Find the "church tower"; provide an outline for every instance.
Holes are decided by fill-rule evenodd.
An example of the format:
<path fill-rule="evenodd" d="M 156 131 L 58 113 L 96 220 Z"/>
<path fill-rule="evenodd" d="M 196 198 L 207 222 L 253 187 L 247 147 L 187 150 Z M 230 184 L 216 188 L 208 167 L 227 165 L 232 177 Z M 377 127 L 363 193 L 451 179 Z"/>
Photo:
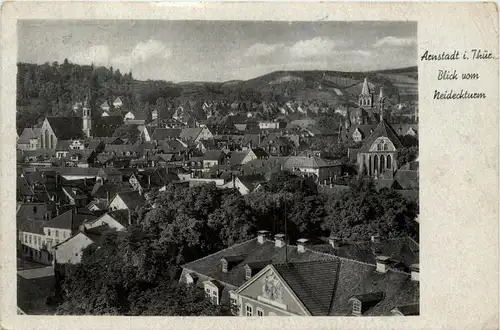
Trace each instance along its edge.
<path fill-rule="evenodd" d="M 361 94 L 359 96 L 359 106 L 363 108 L 371 108 L 373 105 L 373 96 L 370 90 L 366 76 L 363 83 Z"/>
<path fill-rule="evenodd" d="M 383 87 L 381 85 L 380 90 L 379 97 L 380 117 L 380 121 L 383 121 L 384 119 L 384 107 L 386 98 L 383 91 Z"/>
<path fill-rule="evenodd" d="M 82 129 L 86 136 L 90 138 L 92 125 L 91 112 L 88 102 L 88 97 L 86 97 L 83 107 L 83 117 L 82 115 L 83 122 Z"/>

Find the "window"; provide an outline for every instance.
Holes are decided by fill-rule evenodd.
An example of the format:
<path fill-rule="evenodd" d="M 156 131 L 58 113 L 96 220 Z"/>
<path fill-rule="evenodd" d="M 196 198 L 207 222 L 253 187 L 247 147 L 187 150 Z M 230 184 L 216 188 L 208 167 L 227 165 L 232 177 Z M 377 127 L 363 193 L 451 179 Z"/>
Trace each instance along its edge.
<path fill-rule="evenodd" d="M 33 243 L 32 242 L 32 235 L 29 235 L 29 244 Z"/>
<path fill-rule="evenodd" d="M 59 237 L 59 232 L 57 229 L 55 232 L 55 236 L 58 237 Z"/>
<path fill-rule="evenodd" d="M 27 243 L 28 241 L 28 235 L 26 234 L 24 234 L 24 242 Z"/>
<path fill-rule="evenodd" d="M 246 314 L 244 315 L 249 316 L 253 316 L 253 309 L 251 305 L 247 304 L 246 305 Z"/>
<path fill-rule="evenodd" d="M 252 272 L 250 267 L 248 266 L 246 267 L 245 268 L 246 274 L 246 278 L 247 280 L 251 278 L 252 276 Z"/>
<path fill-rule="evenodd" d="M 51 236 L 51 232 L 49 228 L 48 230 L 48 234 L 46 235 Z"/>
<path fill-rule="evenodd" d="M 218 305 L 218 292 L 215 290 L 212 291 L 211 299 L 212 303 L 216 305 Z"/>
<path fill-rule="evenodd" d="M 257 316 L 264 316 L 264 313 L 262 309 L 261 308 L 257 308 Z"/>
<path fill-rule="evenodd" d="M 358 300 L 353 300 L 353 309 L 352 311 L 353 315 L 361 315 L 361 302 Z"/>
<path fill-rule="evenodd" d="M 38 241 L 38 245 L 41 246 L 41 238 L 39 235 L 37 241 Z"/>
<path fill-rule="evenodd" d="M 222 268 L 222 272 L 227 273 L 228 271 L 228 264 L 226 260 L 222 259 L 221 262 Z"/>
<path fill-rule="evenodd" d="M 211 289 L 207 288 L 205 290 L 207 294 L 210 294 L 210 290 Z"/>

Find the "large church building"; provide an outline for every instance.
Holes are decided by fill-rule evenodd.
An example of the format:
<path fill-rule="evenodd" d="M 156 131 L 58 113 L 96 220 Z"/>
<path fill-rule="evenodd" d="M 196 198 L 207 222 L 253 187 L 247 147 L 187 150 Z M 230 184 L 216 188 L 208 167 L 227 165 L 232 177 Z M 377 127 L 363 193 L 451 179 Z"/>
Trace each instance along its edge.
<path fill-rule="evenodd" d="M 43 149 L 55 149 L 58 141 L 63 140 L 106 137 L 111 136 L 115 130 L 123 124 L 123 118 L 119 116 L 92 117 L 90 108 L 87 99 L 84 103 L 82 111 L 82 117 L 46 117 L 40 130 L 40 147 Z"/>

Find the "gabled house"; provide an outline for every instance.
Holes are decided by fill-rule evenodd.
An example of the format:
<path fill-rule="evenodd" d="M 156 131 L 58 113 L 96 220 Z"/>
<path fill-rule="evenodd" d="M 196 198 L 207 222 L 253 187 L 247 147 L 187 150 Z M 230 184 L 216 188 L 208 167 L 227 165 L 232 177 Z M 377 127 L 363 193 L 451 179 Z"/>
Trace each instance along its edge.
<path fill-rule="evenodd" d="M 113 102 L 113 106 L 118 109 L 122 107 L 123 105 L 123 103 L 120 97 L 117 97 Z"/>
<path fill-rule="evenodd" d="M 137 191 L 141 195 L 153 188 L 160 188 L 164 186 L 169 183 L 174 182 L 179 180 L 179 178 L 176 174 L 167 172 L 166 168 L 156 168 L 158 169 L 150 170 L 140 171 L 134 174 L 130 177 L 129 182 L 133 190 Z"/>
<path fill-rule="evenodd" d="M 73 205 L 79 207 L 83 207 L 88 204 L 88 198 L 86 194 L 79 188 L 78 187 L 74 187 L 62 186 L 61 188 L 63 195 L 62 197 L 61 195 L 60 201 L 64 201 L 66 204 Z"/>
<path fill-rule="evenodd" d="M 96 216 L 92 214 L 85 213 L 81 213 L 76 209 L 72 209 L 63 213 L 44 223 L 43 227 L 43 231 L 45 235 L 46 245 L 48 250 L 51 251 L 52 247 L 69 238 L 78 232 L 81 224 L 85 222 L 90 221 L 96 218 Z"/>
<path fill-rule="evenodd" d="M 151 141 L 160 141 L 174 139 L 178 139 L 180 136 L 182 129 L 178 128 L 155 128 L 151 136 Z"/>
<path fill-rule="evenodd" d="M 101 107 L 100 105 L 101 109 L 105 112 L 108 112 L 110 109 L 110 104 L 109 106 L 108 101 L 104 101 L 101 105 Z"/>
<path fill-rule="evenodd" d="M 211 139 L 214 137 L 213 135 L 207 127 L 198 127 L 196 128 L 183 128 L 180 133 L 179 138 L 180 140 L 185 141 L 197 142 L 201 140 L 206 140 Z"/>
<path fill-rule="evenodd" d="M 286 156 L 290 155 L 293 151 L 295 147 L 294 148 L 294 143 L 285 137 L 274 134 L 270 134 L 264 138 L 258 146 L 264 149 L 269 155 L 276 156 Z"/>
<path fill-rule="evenodd" d="M 267 153 L 260 148 L 255 148 L 253 149 L 249 149 L 245 151 L 235 151 L 231 152 L 229 162 L 231 166 L 236 166 L 243 165 L 251 161 L 258 159 L 265 159 L 268 157 Z"/>
<path fill-rule="evenodd" d="M 128 210 L 132 212 L 145 203 L 145 198 L 136 191 L 123 191 L 117 193 L 112 199 L 109 205 L 109 210 L 113 211 L 118 210 Z"/>
<path fill-rule="evenodd" d="M 343 175 L 343 164 L 337 161 L 330 161 L 314 156 L 289 156 L 283 165 L 283 169 L 298 175 L 312 178 L 317 183 L 323 183 L 326 181 L 330 181 L 335 178 Z"/>
<path fill-rule="evenodd" d="M 234 314 L 241 316 L 267 316 L 290 315 L 315 316 L 375 316 L 404 315 L 401 310 L 414 314 L 418 311 L 419 297 L 419 271 L 418 262 L 411 265 L 410 270 L 399 268 L 399 263 L 391 257 L 378 254 L 379 250 L 370 251 L 371 259 L 356 260 L 360 253 L 344 257 L 337 256 L 330 251 L 322 252 L 321 247 L 306 239 L 298 239 L 295 245 L 287 244 L 285 234 L 277 234 L 272 241 L 267 231 L 259 231 L 257 238 L 233 246 L 198 260 L 183 265 L 180 283 L 196 286 L 204 290 L 209 300 L 215 304 L 231 304 L 234 308 Z M 337 239 L 332 237 L 329 244 L 331 249 L 339 243 Z M 357 252 L 355 246 L 351 252 Z"/>
<path fill-rule="evenodd" d="M 241 195 L 245 195 L 254 191 L 261 183 L 266 182 L 266 181 L 263 175 L 259 174 L 253 174 L 249 175 L 237 176 L 234 181 L 234 186 L 233 188 L 237 189 L 240 193 Z"/>
<path fill-rule="evenodd" d="M 40 146 L 40 141 L 39 141 L 41 129 L 40 127 L 34 126 L 36 127 L 24 128 L 21 134 L 17 140 L 17 148 L 21 150 L 35 150 L 39 148 Z"/>
<path fill-rule="evenodd" d="M 86 230 L 102 226 L 106 226 L 110 228 L 119 231 L 127 230 L 125 229 L 131 224 L 130 211 L 122 209 L 123 210 L 117 210 L 108 212 L 97 218 L 91 221 L 83 223 L 83 228 Z"/>

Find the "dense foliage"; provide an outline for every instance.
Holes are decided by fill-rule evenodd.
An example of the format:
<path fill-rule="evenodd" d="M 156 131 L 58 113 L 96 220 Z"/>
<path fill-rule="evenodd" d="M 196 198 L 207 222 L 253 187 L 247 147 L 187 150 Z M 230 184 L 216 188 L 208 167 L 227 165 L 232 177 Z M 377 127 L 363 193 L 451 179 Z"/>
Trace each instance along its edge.
<path fill-rule="evenodd" d="M 229 189 L 219 189 L 210 184 L 189 188 L 171 185 L 163 192 L 153 193 L 147 196 L 148 203 L 133 216 L 138 223 L 123 233 L 111 232 L 106 234 L 99 249 L 92 245 L 85 250 L 81 263 L 71 268 L 63 284 L 63 302 L 57 310 L 62 314 L 158 315 L 219 315 L 228 313 L 229 306 L 213 306 L 203 299 L 203 292 L 196 288 L 180 286 L 177 282 L 183 264 L 205 256 L 237 243 L 255 237 L 257 230 L 266 229 L 274 233 L 285 232 L 285 220 L 287 233 L 292 243 L 298 238 L 305 237 L 312 238 L 332 234 L 355 240 L 368 239 L 373 233 L 385 237 L 416 234 L 413 220 L 418 212 L 418 206 L 391 190 L 376 191 L 370 182 L 354 181 L 352 187 L 339 198 L 318 194 L 315 187 L 308 180 L 286 173 L 276 175 L 257 192 L 242 196 L 237 191 Z"/>

